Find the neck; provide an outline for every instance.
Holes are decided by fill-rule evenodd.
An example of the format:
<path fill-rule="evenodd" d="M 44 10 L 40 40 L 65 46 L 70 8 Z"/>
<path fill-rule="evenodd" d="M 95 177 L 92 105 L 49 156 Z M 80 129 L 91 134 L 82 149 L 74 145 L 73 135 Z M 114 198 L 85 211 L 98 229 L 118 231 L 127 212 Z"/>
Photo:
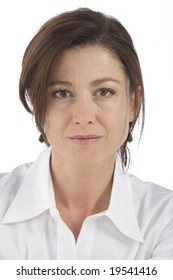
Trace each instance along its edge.
<path fill-rule="evenodd" d="M 89 167 L 83 166 L 76 166 L 69 162 L 65 161 L 56 160 L 56 156 L 52 153 L 51 162 L 51 171 L 54 188 L 56 203 L 59 210 L 64 207 L 74 211 L 79 212 L 80 210 L 81 215 L 86 216 L 102 211 L 106 210 L 109 204 L 110 197 L 112 185 L 112 181 L 114 168 L 115 158 L 108 159 L 100 165 L 90 166 Z"/>

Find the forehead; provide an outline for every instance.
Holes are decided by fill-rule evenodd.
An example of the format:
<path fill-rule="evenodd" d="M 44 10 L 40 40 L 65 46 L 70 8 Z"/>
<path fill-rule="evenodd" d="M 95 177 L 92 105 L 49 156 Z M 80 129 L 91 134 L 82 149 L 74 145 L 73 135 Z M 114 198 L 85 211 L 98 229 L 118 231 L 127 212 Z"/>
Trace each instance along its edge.
<path fill-rule="evenodd" d="M 71 78 L 76 75 L 80 76 L 84 75 L 86 79 L 89 77 L 102 76 L 109 75 L 113 76 L 117 75 L 121 76 L 124 75 L 125 77 L 125 72 L 122 64 L 116 55 L 115 55 L 110 51 L 106 49 L 99 46 L 89 46 L 85 47 L 81 47 L 70 49 L 64 51 L 57 63 L 54 70 L 52 78 L 53 80 L 56 78 L 61 79 L 65 77 L 67 78 Z"/>

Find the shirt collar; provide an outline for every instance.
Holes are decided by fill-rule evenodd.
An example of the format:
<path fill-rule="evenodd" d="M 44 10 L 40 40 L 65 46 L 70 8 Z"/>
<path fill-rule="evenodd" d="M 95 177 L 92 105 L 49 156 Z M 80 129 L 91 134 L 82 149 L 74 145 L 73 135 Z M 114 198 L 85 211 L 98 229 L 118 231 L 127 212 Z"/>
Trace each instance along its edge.
<path fill-rule="evenodd" d="M 106 212 L 106 216 L 107 216 L 113 221 L 115 225 L 123 234 L 132 239 L 143 243 L 144 241 L 142 234 L 140 230 L 136 215 L 132 194 L 132 188 L 131 184 L 130 175 L 124 171 L 123 172 L 121 161 L 119 157 L 120 156 L 117 156 L 116 165 L 113 182 L 112 191 L 110 202 L 108 209 Z"/>
<path fill-rule="evenodd" d="M 55 203 L 53 200 L 53 189 L 49 166 L 51 151 L 51 147 L 43 151 L 36 162 L 32 164 L 25 175 L 25 177 L 14 199 L 3 218 L 0 224 L 14 223 L 27 220 L 37 216 L 44 211 L 55 207 Z M 132 239 L 140 242 L 144 242 L 138 223 L 133 203 L 131 183 L 130 178 L 128 174 L 123 172 L 121 165 L 121 161 L 118 156 L 116 162 L 116 166 L 114 176 L 111 198 L 110 202 L 109 207 L 105 214 L 107 216 L 112 220 L 115 225 L 123 234 Z"/>

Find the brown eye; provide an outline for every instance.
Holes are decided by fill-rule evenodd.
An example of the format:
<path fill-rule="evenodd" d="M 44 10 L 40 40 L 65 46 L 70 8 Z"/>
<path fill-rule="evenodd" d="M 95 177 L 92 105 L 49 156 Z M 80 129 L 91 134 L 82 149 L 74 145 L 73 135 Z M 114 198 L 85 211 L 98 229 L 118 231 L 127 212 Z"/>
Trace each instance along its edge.
<path fill-rule="evenodd" d="M 96 94 L 97 96 L 105 98 L 109 98 L 115 94 L 115 91 L 109 88 L 103 88 L 98 90 L 97 89 Z"/>
<path fill-rule="evenodd" d="M 52 93 L 52 94 L 55 98 L 64 99 L 69 97 L 72 96 L 70 92 L 66 90 L 57 90 Z"/>

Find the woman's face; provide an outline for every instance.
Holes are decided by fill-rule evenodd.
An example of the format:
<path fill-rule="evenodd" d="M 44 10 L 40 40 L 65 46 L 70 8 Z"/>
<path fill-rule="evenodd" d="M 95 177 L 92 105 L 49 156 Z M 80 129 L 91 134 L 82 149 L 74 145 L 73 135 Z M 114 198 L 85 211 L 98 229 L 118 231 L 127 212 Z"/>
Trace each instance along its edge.
<path fill-rule="evenodd" d="M 107 50 L 97 46 L 88 46 L 90 47 L 78 48 L 65 51 L 55 68 L 48 90 L 48 103 L 46 115 L 45 130 L 48 140 L 52 148 L 52 152 L 61 160 L 69 162 L 80 166 L 98 164 L 102 163 L 106 160 L 115 160 L 116 152 L 126 139 L 128 132 L 129 122 L 133 120 L 133 104 L 129 94 L 129 80 L 123 70 L 123 66 L 120 61 Z"/>

